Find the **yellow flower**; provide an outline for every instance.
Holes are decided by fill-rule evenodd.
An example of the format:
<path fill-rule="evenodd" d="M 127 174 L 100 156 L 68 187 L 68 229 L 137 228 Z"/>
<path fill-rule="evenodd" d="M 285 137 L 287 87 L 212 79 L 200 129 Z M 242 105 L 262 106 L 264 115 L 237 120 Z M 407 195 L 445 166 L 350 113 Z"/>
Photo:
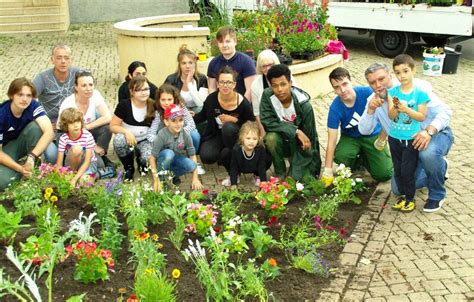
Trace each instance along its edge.
<path fill-rule="evenodd" d="M 49 187 L 45 189 L 45 194 L 47 194 L 51 195 L 53 192 L 53 188 Z"/>
<path fill-rule="evenodd" d="M 153 234 L 151 237 L 153 241 L 157 241 L 159 238 L 157 234 Z"/>
<path fill-rule="evenodd" d="M 139 234 L 137 230 L 133 230 L 132 233 L 132 235 L 135 237 L 139 235 L 137 234 Z"/>
<path fill-rule="evenodd" d="M 50 193 L 45 193 L 44 195 L 44 199 L 48 201 L 51 195 Z"/>
<path fill-rule="evenodd" d="M 145 240 L 149 238 L 150 236 L 148 232 L 144 232 L 142 233 L 138 236 L 137 237 L 136 239 L 139 240 Z"/>
<path fill-rule="evenodd" d="M 174 269 L 173 269 L 172 273 L 172 277 L 175 279 L 179 279 L 181 274 L 180 270 L 176 268 Z"/>
<path fill-rule="evenodd" d="M 148 268 L 144 271 L 147 273 L 151 274 L 155 273 L 155 269 L 151 268 Z"/>
<path fill-rule="evenodd" d="M 52 195 L 50 198 L 51 203 L 52 202 L 54 202 L 58 201 L 58 197 L 56 195 Z"/>

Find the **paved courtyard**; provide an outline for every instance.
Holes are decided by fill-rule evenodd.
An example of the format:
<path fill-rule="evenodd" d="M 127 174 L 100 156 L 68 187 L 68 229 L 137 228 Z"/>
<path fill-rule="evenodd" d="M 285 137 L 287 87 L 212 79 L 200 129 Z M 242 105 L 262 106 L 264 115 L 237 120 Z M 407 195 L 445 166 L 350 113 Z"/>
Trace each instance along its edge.
<path fill-rule="evenodd" d="M 474 192 L 473 145 L 470 133 L 474 132 L 473 118 L 474 110 L 474 60 L 461 58 L 457 74 L 435 78 L 421 77 L 430 81 L 439 97 L 450 105 L 454 113 L 451 124 L 455 137 L 455 143 L 449 154 L 449 179 L 446 184 L 448 192 L 447 201 L 440 212 L 428 215 L 421 211 L 426 195 L 425 189 L 417 193 L 417 210 L 409 215 L 392 211 L 388 205 L 393 201 L 390 195 L 390 185 L 386 183 L 379 185 L 369 206 L 369 211 L 360 218 L 351 242 L 347 244 L 341 257 L 342 268 L 338 270 L 336 278 L 318 300 L 325 301 L 459 301 L 474 300 Z M 73 50 L 74 65 L 91 70 L 96 79 L 96 87 L 104 95 L 112 111 L 117 102 L 117 88 L 124 81 L 120 77 L 116 43 L 111 23 L 103 24 L 72 25 L 68 34 L 13 37 L 0 37 L 0 69 L 2 73 L 0 80 L 0 90 L 5 100 L 9 83 L 16 77 L 25 76 L 32 79 L 41 70 L 52 67 L 49 60 L 52 46 L 60 42 L 70 45 Z M 391 60 L 378 56 L 369 39 L 351 38 L 345 41 L 350 53 L 350 61 L 345 65 L 352 73 L 355 84 L 365 84 L 363 73 L 368 64 L 378 61 L 390 64 Z M 328 107 L 334 95 L 330 94 L 313 100 L 323 155 L 326 142 L 326 120 Z M 225 171 L 217 166 L 206 166 L 207 173 L 203 177 L 203 185 L 217 189 L 217 180 L 225 176 Z M 417 62 L 417 66 L 421 66 L 421 49 L 411 51 Z"/>

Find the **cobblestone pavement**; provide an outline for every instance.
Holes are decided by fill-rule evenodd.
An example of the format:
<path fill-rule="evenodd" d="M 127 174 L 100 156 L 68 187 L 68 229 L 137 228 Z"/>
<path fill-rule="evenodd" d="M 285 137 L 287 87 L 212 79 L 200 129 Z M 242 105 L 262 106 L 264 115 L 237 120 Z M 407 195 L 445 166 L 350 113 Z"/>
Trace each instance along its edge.
<path fill-rule="evenodd" d="M 472 150 L 474 146 L 469 135 L 474 129 L 471 116 L 474 112 L 474 92 L 473 87 L 474 61 L 461 58 L 457 74 L 435 78 L 419 76 L 430 81 L 438 95 L 452 107 L 454 114 L 451 124 L 456 140 L 449 155 L 449 179 L 446 183 L 448 194 L 446 203 L 438 213 L 426 214 L 421 211 L 427 190 L 417 192 L 417 210 L 409 215 L 393 211 L 388 206 L 392 201 L 389 183 L 380 184 L 369 205 L 369 211 L 361 217 L 355 230 L 353 240 L 347 244 L 340 259 L 342 265 L 331 284 L 318 300 L 325 301 L 459 301 L 474 300 L 474 175 Z M 115 108 L 117 88 L 123 80 L 119 76 L 118 57 L 115 38 L 111 24 L 88 24 L 84 25 L 72 25 L 67 34 L 14 37 L 0 37 L 0 69 L 2 73 L 0 88 L 5 97 L 9 83 L 16 77 L 23 76 L 30 78 L 42 70 L 51 67 L 49 60 L 52 45 L 62 42 L 72 46 L 75 65 L 91 70 L 97 81 L 96 87 L 106 98 L 111 109 Z M 345 41 L 352 59 L 345 66 L 352 72 L 354 84 L 366 84 L 362 73 L 371 62 L 380 61 L 390 65 L 391 60 L 378 56 L 369 40 L 360 38 L 350 38 Z M 326 118 L 329 104 L 334 96 L 330 95 L 316 97 L 313 103 L 323 155 L 326 142 Z M 222 187 L 215 184 L 226 175 L 224 169 L 213 166 L 206 166 L 207 173 L 203 177 L 203 184 L 218 191 Z M 416 58 L 417 66 L 421 66 L 422 60 L 420 49 L 414 49 L 411 54 Z"/>

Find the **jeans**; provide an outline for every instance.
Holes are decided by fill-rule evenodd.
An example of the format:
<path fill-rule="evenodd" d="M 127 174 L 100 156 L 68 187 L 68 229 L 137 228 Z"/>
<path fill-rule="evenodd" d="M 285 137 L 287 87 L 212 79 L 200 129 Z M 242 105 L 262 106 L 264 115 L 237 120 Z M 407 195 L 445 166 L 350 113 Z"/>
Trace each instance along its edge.
<path fill-rule="evenodd" d="M 419 151 L 413 147 L 413 139 L 409 140 L 401 140 L 389 136 L 388 140 L 393 164 L 395 180 L 400 192 L 400 195 L 406 196 L 406 201 L 410 202 L 414 200 L 416 190 L 415 179 L 415 173 L 417 165 Z"/>
<path fill-rule="evenodd" d="M 61 131 L 56 130 L 55 133 L 53 141 L 48 145 L 43 154 L 44 154 L 45 160 L 46 162 L 52 164 L 56 164 L 57 158 L 58 149 L 57 145 L 59 141 L 60 136 L 63 134 Z"/>
<path fill-rule="evenodd" d="M 190 135 L 197 155 L 199 148 L 200 144 L 200 140 L 201 136 L 197 129 L 191 130 Z"/>
<path fill-rule="evenodd" d="M 172 150 L 168 149 L 163 149 L 159 154 L 157 161 L 157 167 L 159 171 L 167 170 L 173 172 L 174 176 L 178 177 L 187 173 L 193 172 L 196 169 L 197 165 L 194 161 L 187 157 L 176 153 Z"/>
<path fill-rule="evenodd" d="M 445 198 L 446 194 L 446 190 L 444 186 L 447 167 L 446 161 L 442 158 L 447 155 L 454 141 L 451 129 L 447 127 L 432 137 L 427 149 L 419 152 L 419 158 L 415 174 L 416 180 L 416 189 L 427 187 L 428 189 L 428 199 L 439 201 Z M 396 195 L 400 195 L 400 192 L 393 178 L 392 179 L 392 192 Z"/>

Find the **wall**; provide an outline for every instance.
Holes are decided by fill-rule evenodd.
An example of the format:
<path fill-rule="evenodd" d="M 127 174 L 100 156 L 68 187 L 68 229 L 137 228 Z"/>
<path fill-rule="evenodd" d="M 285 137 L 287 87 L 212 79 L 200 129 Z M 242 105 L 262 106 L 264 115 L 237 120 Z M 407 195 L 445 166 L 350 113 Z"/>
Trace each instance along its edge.
<path fill-rule="evenodd" d="M 172 14 L 189 13 L 189 5 L 188 0 L 69 0 L 69 5 L 70 19 L 71 23 L 88 23 L 95 22 L 118 21 L 142 17 Z"/>

